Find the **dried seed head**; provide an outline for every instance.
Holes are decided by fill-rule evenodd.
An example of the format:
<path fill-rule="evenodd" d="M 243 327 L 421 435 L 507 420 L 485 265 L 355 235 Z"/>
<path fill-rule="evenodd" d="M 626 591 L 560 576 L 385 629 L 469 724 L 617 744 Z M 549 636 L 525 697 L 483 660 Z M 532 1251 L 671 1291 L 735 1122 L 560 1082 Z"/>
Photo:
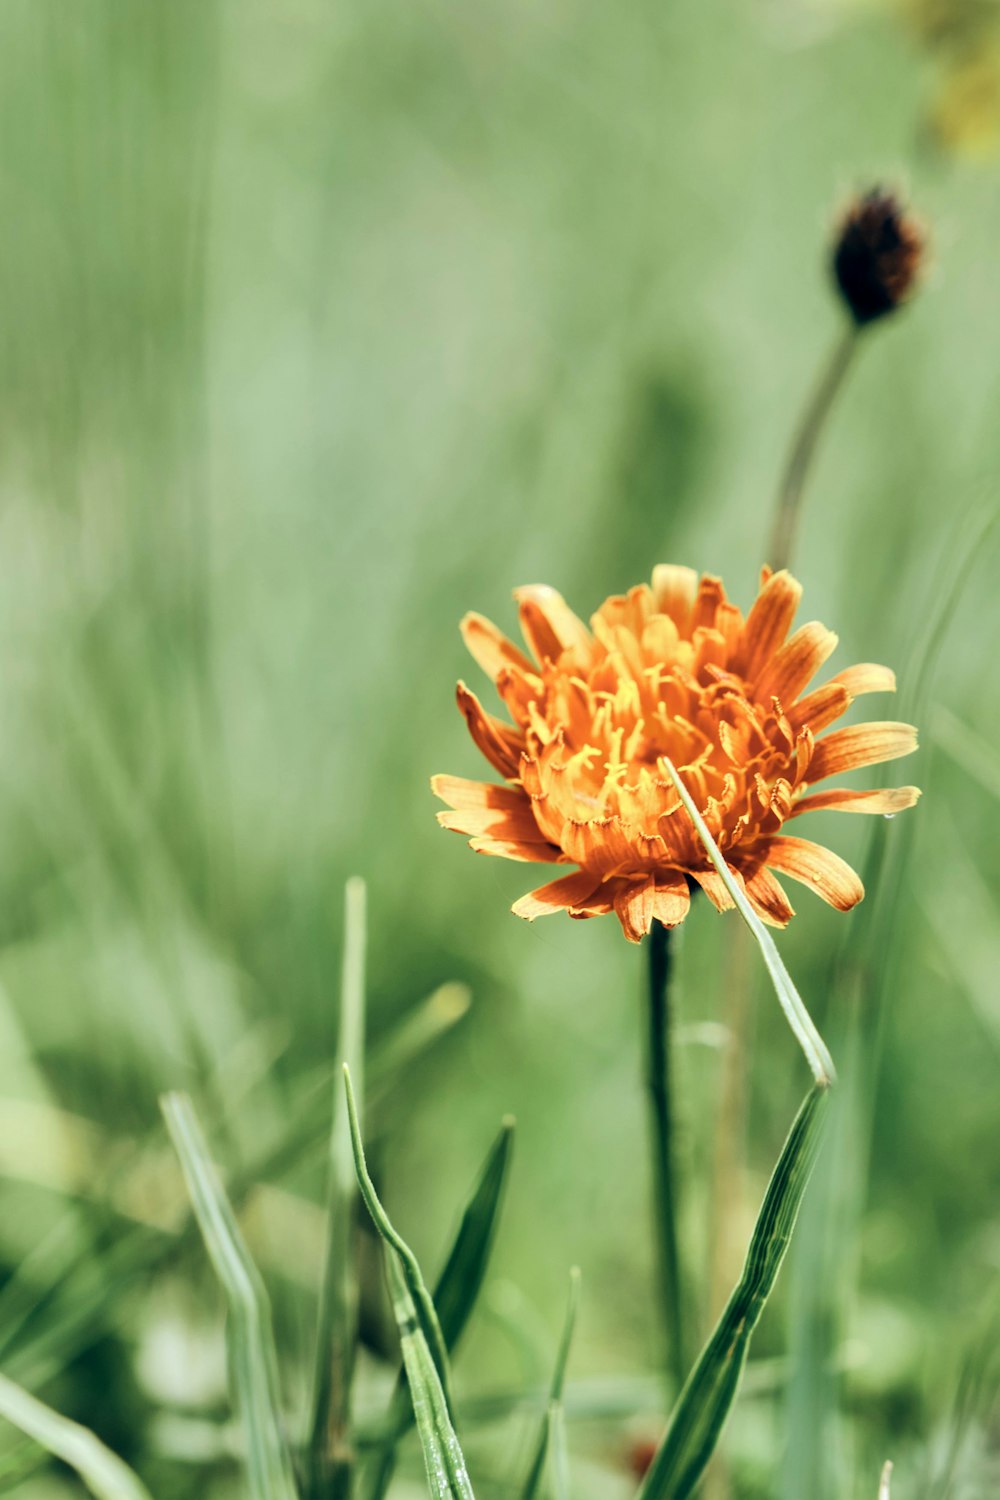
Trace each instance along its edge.
<path fill-rule="evenodd" d="M 922 264 L 925 246 L 924 230 L 904 210 L 894 195 L 876 187 L 853 202 L 842 221 L 833 256 L 833 269 L 839 289 L 856 323 L 861 327 L 897 309 L 911 294 Z"/>

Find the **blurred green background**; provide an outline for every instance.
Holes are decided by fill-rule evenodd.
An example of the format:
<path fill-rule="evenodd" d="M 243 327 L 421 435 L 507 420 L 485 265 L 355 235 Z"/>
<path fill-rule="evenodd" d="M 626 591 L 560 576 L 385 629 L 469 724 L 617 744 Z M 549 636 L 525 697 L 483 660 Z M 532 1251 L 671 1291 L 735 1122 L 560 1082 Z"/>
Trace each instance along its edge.
<path fill-rule="evenodd" d="M 520 924 L 507 908 L 531 883 L 531 868 L 478 859 L 435 826 L 430 773 L 481 774 L 451 695 L 458 674 L 482 688 L 456 629 L 469 607 L 513 627 L 512 586 L 549 581 L 584 614 L 669 559 L 719 573 L 744 607 L 752 600 L 783 455 L 799 408 L 841 320 L 825 270 L 830 225 L 852 188 L 900 182 L 932 231 L 933 263 L 918 302 L 867 343 L 820 451 L 797 559 L 807 610 L 841 633 L 837 668 L 866 658 L 891 663 L 914 695 L 925 633 L 951 583 L 959 590 L 920 709 L 923 750 L 900 774 L 926 788 L 916 813 L 875 830 L 902 885 L 877 926 L 803 896 L 781 950 L 835 1051 L 843 1036 L 843 947 L 885 960 L 861 1007 L 875 1130 L 863 1214 L 823 1217 L 825 1160 L 800 1240 L 754 1346 L 760 1361 L 728 1434 L 716 1494 L 873 1500 L 882 1459 L 897 1459 L 894 1497 L 996 1493 L 1000 1420 L 981 1356 L 1000 1273 L 998 809 L 997 537 L 966 541 L 997 501 L 1000 177 L 993 159 L 951 153 L 933 133 L 935 15 L 974 14 L 972 57 L 996 9 L 811 3 L 386 0 L 232 0 L 6 0 L 0 10 L 0 1085 L 0 1367 L 98 1431 L 163 1498 L 238 1494 L 221 1349 L 221 1306 L 199 1242 L 170 1233 L 181 1191 L 156 1104 L 165 1087 L 192 1090 L 226 1170 L 251 1182 L 245 1224 L 273 1294 L 291 1419 L 302 1414 L 322 1240 L 322 1166 L 336 1027 L 344 878 L 369 881 L 371 1049 L 386 1060 L 370 1114 L 373 1160 L 392 1216 L 432 1270 L 501 1114 L 518 1116 L 515 1169 L 485 1300 L 456 1368 L 461 1390 L 486 1393 L 545 1378 L 561 1316 L 567 1266 L 582 1265 L 586 1290 L 571 1374 L 610 1390 L 605 1414 L 569 1426 L 579 1500 L 630 1495 L 628 1444 L 662 1428 L 656 1378 L 621 1396 L 656 1367 L 640 1051 L 643 963 L 612 922 Z M 732 921 L 698 909 L 684 931 L 678 1058 L 684 1241 L 705 1328 L 711 1254 L 741 1243 L 807 1077 L 765 984 L 753 992 L 743 1191 L 715 1223 L 710 1182 Z M 400 1070 L 386 1049 L 443 981 L 468 985 L 472 1007 Z M 4 1429 L 0 1480 L 30 1500 L 76 1495 L 78 1483 Z M 526 1452 L 525 1425 L 474 1428 L 468 1452 L 488 1497 Z M 829 819 L 829 841 L 860 865 L 873 832 L 867 819 Z M 375 1353 L 362 1370 L 362 1397 L 380 1410 Z M 370 1344 L 387 1348 L 372 1270 Z M 831 1245 L 834 1279 L 853 1291 L 829 1324 Z M 397 1493 L 421 1494 L 411 1453 Z M 818 1376 L 816 1349 L 830 1346 L 838 1375 Z"/>

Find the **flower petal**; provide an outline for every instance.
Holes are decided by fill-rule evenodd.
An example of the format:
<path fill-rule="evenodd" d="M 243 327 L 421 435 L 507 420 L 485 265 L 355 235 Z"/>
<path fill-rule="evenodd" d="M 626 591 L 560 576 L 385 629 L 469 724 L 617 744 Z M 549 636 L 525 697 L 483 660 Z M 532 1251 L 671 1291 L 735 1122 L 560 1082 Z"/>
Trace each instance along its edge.
<path fill-rule="evenodd" d="M 686 917 L 690 904 L 690 891 L 685 877 L 679 872 L 672 872 L 667 875 L 657 874 L 653 905 L 653 917 L 667 927 L 677 926 Z"/>
<path fill-rule="evenodd" d="M 537 824 L 530 802 L 526 799 L 522 806 L 511 809 L 472 808 L 437 813 L 437 820 L 443 828 L 473 836 L 485 836 L 527 843 L 550 843 Z"/>
<path fill-rule="evenodd" d="M 789 817 L 812 811 L 831 810 L 892 816 L 915 805 L 921 794 L 920 790 L 912 785 L 896 788 L 864 791 L 842 788 L 835 788 L 804 797 L 793 805 Z"/>
<path fill-rule="evenodd" d="M 788 875 L 811 889 L 838 910 L 847 911 L 863 899 L 864 889 L 861 881 L 852 868 L 836 854 L 822 846 L 802 839 L 783 835 L 771 839 L 766 847 L 765 859 L 768 867 Z"/>
<path fill-rule="evenodd" d="M 747 617 L 743 633 L 743 642 L 738 661 L 740 670 L 750 681 L 761 671 L 785 640 L 800 601 L 802 592 L 801 586 L 785 569 L 770 576 L 763 585 Z"/>
<path fill-rule="evenodd" d="M 489 836 L 470 838 L 469 845 L 476 852 L 505 858 L 521 862 L 532 862 L 550 864 L 565 862 L 564 857 L 556 846 L 549 843 L 523 842 L 518 840 L 510 840 Z"/>
<path fill-rule="evenodd" d="M 591 644 L 591 637 L 585 625 L 568 606 L 556 590 L 545 585 L 529 585 L 514 590 L 518 602 L 521 627 L 526 641 L 540 664 L 550 660 L 557 660 L 564 650 L 572 648 L 587 650 Z"/>
<path fill-rule="evenodd" d="M 767 703 L 774 696 L 784 705 L 790 705 L 834 651 L 838 642 L 838 637 L 819 622 L 810 622 L 799 629 L 780 649 L 754 681 L 755 692 L 759 699 Z"/>
<path fill-rule="evenodd" d="M 762 866 L 746 879 L 747 894 L 757 914 L 770 925 L 781 928 L 785 927 L 794 914 L 794 910 L 778 880 L 767 867 Z"/>
<path fill-rule="evenodd" d="M 692 870 L 692 876 L 703 890 L 717 910 L 721 912 L 735 908 L 734 903 L 720 875 L 714 868 L 710 870 Z M 734 869 L 731 873 L 738 882 L 742 882 L 742 878 Z"/>
<path fill-rule="evenodd" d="M 654 911 L 655 881 L 650 874 L 644 879 L 633 882 L 622 882 L 614 896 L 614 909 L 621 923 L 625 936 L 629 941 L 637 943 L 649 932 L 653 921 Z"/>
<path fill-rule="evenodd" d="M 459 682 L 456 691 L 458 706 L 465 717 L 473 740 L 481 752 L 502 775 L 512 778 L 516 776 L 519 758 L 524 743 L 517 731 L 485 713 L 476 695 L 469 690 L 463 682 Z"/>
<path fill-rule="evenodd" d="M 431 776 L 431 790 L 438 798 L 456 810 L 489 808 L 496 809 L 517 809 L 529 800 L 526 792 L 519 786 L 513 787 L 481 782 L 443 774 Z"/>
<path fill-rule="evenodd" d="M 600 880 L 586 871 L 578 871 L 554 881 L 520 898 L 511 908 L 514 913 L 528 921 L 563 910 L 581 909 L 595 893 L 600 885 Z"/>
<path fill-rule="evenodd" d="M 852 697 L 875 692 L 894 692 L 896 688 L 896 680 L 894 672 L 887 667 L 872 663 L 863 663 L 845 669 L 831 678 L 831 684 L 838 684 L 846 688 Z"/>
<path fill-rule="evenodd" d="M 670 617 L 681 632 L 686 631 L 698 584 L 698 573 L 692 568 L 675 565 L 659 565 L 653 568 L 652 587 L 656 607 L 659 612 Z"/>
<path fill-rule="evenodd" d="M 513 667 L 525 672 L 534 673 L 534 666 L 522 652 L 489 620 L 475 612 L 469 612 L 460 623 L 460 630 L 467 649 L 486 674 L 495 682 L 501 670 Z"/>
<path fill-rule="evenodd" d="M 815 783 L 836 774 L 902 757 L 917 749 L 917 730 L 911 725 L 889 721 L 848 726 L 832 733 L 817 741 L 808 767 L 807 776 L 810 783 Z"/>
<path fill-rule="evenodd" d="M 786 711 L 786 716 L 794 732 L 807 725 L 815 735 L 846 712 L 852 701 L 852 697 L 848 689 L 841 683 L 829 682 L 798 701 L 789 705 Z"/>

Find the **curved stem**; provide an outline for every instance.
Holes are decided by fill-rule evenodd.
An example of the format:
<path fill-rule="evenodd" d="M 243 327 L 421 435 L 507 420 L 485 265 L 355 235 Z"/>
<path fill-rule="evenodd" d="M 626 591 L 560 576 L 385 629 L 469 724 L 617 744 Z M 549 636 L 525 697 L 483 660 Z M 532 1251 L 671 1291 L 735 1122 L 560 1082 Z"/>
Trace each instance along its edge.
<path fill-rule="evenodd" d="M 674 1115 L 670 1060 L 671 1039 L 670 986 L 672 966 L 671 930 L 654 921 L 649 941 L 646 1071 L 646 1084 L 650 1108 L 650 1141 L 653 1182 L 654 1234 L 662 1305 L 667 1331 L 667 1359 L 677 1392 L 682 1388 L 687 1371 L 684 1309 L 682 1296 L 677 1226 L 678 1193 L 674 1143 Z"/>
<path fill-rule="evenodd" d="M 823 428 L 848 371 L 859 342 L 858 330 L 852 323 L 837 341 L 805 408 L 795 434 L 780 488 L 777 508 L 766 559 L 775 571 L 788 567 L 793 554 L 805 483 Z"/>

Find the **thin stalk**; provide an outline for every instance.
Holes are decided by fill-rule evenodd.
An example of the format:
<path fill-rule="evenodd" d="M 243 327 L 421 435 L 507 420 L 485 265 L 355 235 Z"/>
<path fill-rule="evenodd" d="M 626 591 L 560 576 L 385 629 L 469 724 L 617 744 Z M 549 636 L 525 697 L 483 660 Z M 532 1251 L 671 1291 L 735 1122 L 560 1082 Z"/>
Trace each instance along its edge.
<path fill-rule="evenodd" d="M 351 1395 L 356 1352 L 359 1299 L 354 1228 L 357 1187 L 351 1135 L 343 1089 L 334 1090 L 328 1173 L 325 1260 L 318 1307 L 308 1462 L 308 1495 L 314 1500 L 343 1500 L 351 1491 L 354 1456 L 350 1439 Z M 365 994 L 366 887 L 357 876 L 348 881 L 345 892 L 345 914 L 338 1052 L 341 1063 L 351 1068 L 361 1094 L 364 1051 Z"/>
<path fill-rule="evenodd" d="M 748 930 L 740 924 L 731 931 L 727 955 L 724 1012 L 726 1039 L 722 1052 L 712 1170 L 710 1223 L 712 1227 L 708 1277 L 708 1313 L 711 1328 L 723 1311 L 732 1286 L 739 1275 L 742 1249 L 739 1242 L 743 1219 L 747 1094 L 747 1059 L 749 1047 L 751 974 L 750 970 L 751 942 Z M 705 1500 L 728 1500 L 732 1487 L 723 1452 L 717 1450 L 705 1475 Z"/>
<path fill-rule="evenodd" d="M 687 1371 L 684 1313 L 677 1228 L 678 1189 L 674 1132 L 674 1106 L 671 1076 L 671 930 L 654 921 L 649 943 L 646 1078 L 649 1106 L 651 1159 L 653 1183 L 654 1233 L 662 1306 L 667 1333 L 667 1363 L 677 1392 L 682 1388 Z"/>
<path fill-rule="evenodd" d="M 849 369 L 859 343 L 858 329 L 852 324 L 841 335 L 821 371 L 819 380 L 812 392 L 796 429 L 779 491 L 778 503 L 767 555 L 768 562 L 776 571 L 787 567 L 792 559 L 805 484 L 822 431 Z"/>

